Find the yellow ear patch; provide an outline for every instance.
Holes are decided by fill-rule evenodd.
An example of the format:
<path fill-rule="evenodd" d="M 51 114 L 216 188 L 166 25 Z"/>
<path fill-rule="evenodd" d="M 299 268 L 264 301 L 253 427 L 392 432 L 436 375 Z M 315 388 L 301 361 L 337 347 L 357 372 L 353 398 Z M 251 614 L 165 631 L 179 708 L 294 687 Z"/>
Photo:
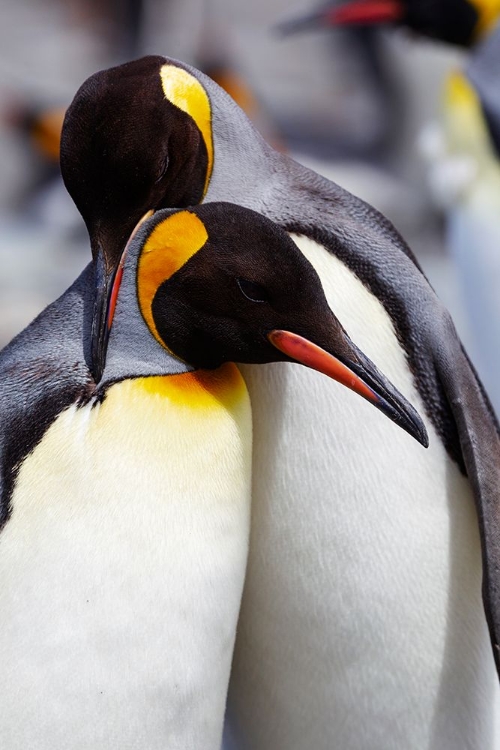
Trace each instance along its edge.
<path fill-rule="evenodd" d="M 479 17 L 475 30 L 474 35 L 476 39 L 479 39 L 491 29 L 496 22 L 500 14 L 500 0 L 469 0 L 470 4 L 474 7 L 477 12 Z"/>
<path fill-rule="evenodd" d="M 159 343 L 165 346 L 157 330 L 152 313 L 152 302 L 159 287 L 177 271 L 197 252 L 204 246 L 208 238 L 206 228 L 200 219 L 194 214 L 187 211 L 181 211 L 170 216 L 156 226 L 151 233 L 143 248 L 138 262 L 137 279 L 137 286 L 139 305 L 142 314 L 151 332 Z"/>
<path fill-rule="evenodd" d="M 197 79 L 183 69 L 165 63 L 160 70 L 160 75 L 165 96 L 169 101 L 190 116 L 198 127 L 202 135 L 208 153 L 208 163 L 204 189 L 204 196 L 208 188 L 213 166 L 213 146 L 210 103 L 207 93 Z"/>

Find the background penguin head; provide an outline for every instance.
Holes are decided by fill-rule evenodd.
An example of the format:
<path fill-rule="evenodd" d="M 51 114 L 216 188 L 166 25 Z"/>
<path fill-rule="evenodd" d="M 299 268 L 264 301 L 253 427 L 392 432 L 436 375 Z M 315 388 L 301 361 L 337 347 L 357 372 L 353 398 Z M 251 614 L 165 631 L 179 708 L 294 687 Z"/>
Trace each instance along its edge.
<path fill-rule="evenodd" d="M 105 322 L 105 304 L 112 278 L 126 243 L 136 225 L 145 213 L 164 207 L 184 207 L 201 202 L 208 187 L 213 163 L 213 153 L 210 104 L 207 93 L 199 81 L 180 64 L 160 56 L 150 56 L 94 74 L 79 89 L 66 113 L 61 139 L 61 171 L 67 189 L 83 217 L 89 233 L 96 272 L 97 295 L 94 316 L 94 327 L 103 331 Z M 102 352 L 93 351 L 94 375 L 98 380 L 102 371 Z"/>
<path fill-rule="evenodd" d="M 227 362 L 245 363 L 298 362 L 320 371 L 341 382 L 368 400 L 423 444 L 428 444 L 425 429 L 417 413 L 351 341 L 328 306 L 318 275 L 287 234 L 270 220 L 248 209 L 225 203 L 211 203 L 186 210 L 157 212 L 139 231 L 126 252 L 123 277 L 116 276 L 108 314 L 109 346 L 104 382 L 148 374 L 165 374 L 192 369 L 213 369 Z"/>
<path fill-rule="evenodd" d="M 283 35 L 318 27 L 351 26 L 369 26 L 395 23 L 406 26 L 420 34 L 456 45 L 471 46 L 493 27 L 500 13 L 500 0 L 347 0 L 347 2 L 337 2 L 315 12 L 281 23 L 277 28 Z"/>
<path fill-rule="evenodd" d="M 203 199 L 209 183 L 213 164 L 213 153 L 210 100 L 202 84 L 180 64 L 164 57 L 151 56 L 95 73 L 81 86 L 67 111 L 61 137 L 61 171 L 66 187 L 87 225 L 96 271 L 96 300 L 92 326 L 103 334 L 105 323 L 105 304 L 112 279 L 126 243 L 137 223 L 145 213 L 159 208 L 195 205 Z M 94 350 L 92 354 L 94 378 L 99 379 L 102 373 L 102 351 Z"/>
<path fill-rule="evenodd" d="M 98 72 L 85 81 L 76 94 L 66 114 L 61 139 L 61 171 L 67 188 L 84 219 L 91 238 L 94 257 L 101 246 L 104 250 L 107 264 L 118 260 L 127 240 L 140 217 L 149 210 L 164 207 L 182 207 L 196 204 L 202 199 L 208 177 L 211 143 L 203 131 L 207 114 L 203 110 L 203 88 L 185 71 L 176 64 L 178 76 L 169 91 L 165 91 L 161 72 L 168 60 L 159 56 L 149 56 L 126 64 Z"/>

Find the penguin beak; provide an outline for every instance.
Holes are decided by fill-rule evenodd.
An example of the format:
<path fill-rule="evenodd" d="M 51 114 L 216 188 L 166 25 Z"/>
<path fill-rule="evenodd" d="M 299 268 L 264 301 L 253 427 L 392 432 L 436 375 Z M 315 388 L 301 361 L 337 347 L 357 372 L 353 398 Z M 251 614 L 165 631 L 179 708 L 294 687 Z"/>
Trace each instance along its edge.
<path fill-rule="evenodd" d="M 353 2 L 343 4 L 330 10 L 328 21 L 329 25 L 333 26 L 366 25 L 380 25 L 400 22 L 403 18 L 404 12 L 404 7 L 401 0 L 353 0 Z"/>
<path fill-rule="evenodd" d="M 418 413 L 374 365 L 346 336 L 342 346 L 343 352 L 342 359 L 297 334 L 282 330 L 273 330 L 268 335 L 268 339 L 272 345 L 291 359 L 331 377 L 367 400 L 425 447 L 429 444 L 426 429 Z"/>
<path fill-rule="evenodd" d="M 360 25 L 381 25 L 399 22 L 403 19 L 404 9 L 401 0 L 353 0 L 353 1 L 327 8 L 298 18 L 283 22 L 275 27 L 278 32 L 285 36 L 295 33 L 319 27 L 351 26 Z"/>
<path fill-rule="evenodd" d="M 95 256 L 95 297 L 92 322 L 91 337 L 91 370 L 95 382 L 99 383 L 103 374 L 106 358 L 106 352 L 118 294 L 123 273 L 123 267 L 129 246 L 140 227 L 155 211 L 149 210 L 137 223 L 127 241 L 117 263 L 111 265 L 110 269 L 105 260 L 109 257 L 102 245 L 98 242 Z"/>

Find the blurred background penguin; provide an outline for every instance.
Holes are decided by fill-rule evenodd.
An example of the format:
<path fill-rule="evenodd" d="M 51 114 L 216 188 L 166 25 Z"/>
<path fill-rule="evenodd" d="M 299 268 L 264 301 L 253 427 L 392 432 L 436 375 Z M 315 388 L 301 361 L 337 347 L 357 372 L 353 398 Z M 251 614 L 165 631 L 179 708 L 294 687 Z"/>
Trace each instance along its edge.
<path fill-rule="evenodd" d="M 373 34 L 382 26 L 401 27 L 414 32 L 419 38 L 426 37 L 469 50 L 465 63 L 444 78 L 440 105 L 435 118 L 423 127 L 418 140 L 422 157 L 428 168 L 427 180 L 431 197 L 445 218 L 445 242 L 456 271 L 461 301 L 468 330 L 467 343 L 498 413 L 500 409 L 498 386 L 500 355 L 497 344 L 500 337 L 500 256 L 498 249 L 500 234 L 500 150 L 500 32 L 497 28 L 500 6 L 499 0 L 442 0 L 430 3 L 419 0 L 353 0 L 346 2 L 332 3 L 282 22 L 275 28 L 284 36 L 322 29 L 350 29 L 354 35 Z"/>

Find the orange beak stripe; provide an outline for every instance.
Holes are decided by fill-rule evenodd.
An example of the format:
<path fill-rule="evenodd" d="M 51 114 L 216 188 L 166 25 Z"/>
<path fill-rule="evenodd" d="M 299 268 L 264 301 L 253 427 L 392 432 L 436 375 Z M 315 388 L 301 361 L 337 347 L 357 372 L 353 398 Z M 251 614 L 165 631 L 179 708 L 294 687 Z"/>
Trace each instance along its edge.
<path fill-rule="evenodd" d="M 299 335 L 284 330 L 273 330 L 268 335 L 268 339 L 273 346 L 291 358 L 302 364 L 330 377 L 358 394 L 373 403 L 379 403 L 380 397 L 354 373 L 338 359 L 320 347 Z"/>

